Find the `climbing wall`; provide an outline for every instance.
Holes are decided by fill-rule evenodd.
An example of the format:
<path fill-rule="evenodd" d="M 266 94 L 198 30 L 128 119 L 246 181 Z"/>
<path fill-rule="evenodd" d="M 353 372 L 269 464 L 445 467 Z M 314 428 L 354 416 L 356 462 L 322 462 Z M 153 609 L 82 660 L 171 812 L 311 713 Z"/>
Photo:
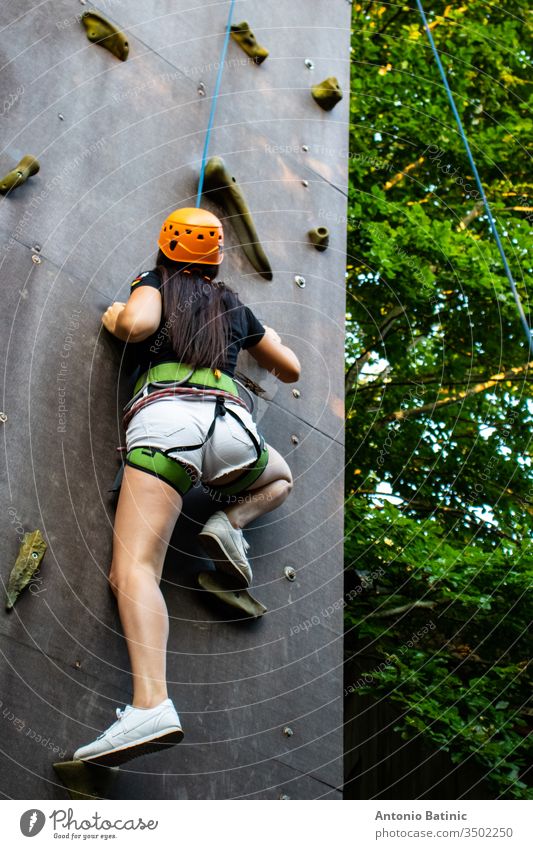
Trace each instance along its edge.
<path fill-rule="evenodd" d="M 229 4 L 195 0 L 112 0 L 93 6 L 127 33 L 130 57 L 124 62 L 87 38 L 79 19 L 88 6 L 75 0 L 1 4 L 1 177 L 29 153 L 39 159 L 40 171 L 0 200 L 2 410 L 1 573 L 4 590 L 24 533 L 40 528 L 49 546 L 41 567 L 10 612 L 0 612 L 0 791 L 5 798 L 69 799 L 51 764 L 70 759 L 75 748 L 97 737 L 131 696 L 128 659 L 115 602 L 107 584 L 115 499 L 109 491 L 117 468 L 116 446 L 122 444 L 121 410 L 130 389 L 132 364 L 122 345 L 101 330 L 100 315 L 111 301 L 127 299 L 129 283 L 140 270 L 152 268 L 160 222 L 173 207 L 193 205 Z M 270 283 L 255 273 L 228 221 L 223 278 L 296 352 L 303 366 L 299 384 L 280 385 L 243 353 L 237 368 L 264 391 L 255 408 L 260 429 L 290 463 L 296 486 L 285 504 L 247 529 L 255 577 L 255 593 L 269 610 L 260 620 L 243 620 L 197 587 L 196 573 L 208 567 L 194 538 L 203 520 L 219 506 L 197 488 L 186 499 L 161 582 L 169 612 L 168 683 L 187 735 L 179 747 L 125 764 L 108 793 L 110 799 L 281 799 L 340 798 L 342 749 L 343 338 L 347 172 L 350 5 L 346 0 L 237 1 L 233 21 L 247 20 L 270 55 L 262 65 L 255 64 L 230 40 L 209 154 L 222 156 L 243 189 L 274 273 Z M 345 97 L 332 111 L 323 111 L 311 97 L 310 87 L 336 75 Z M 307 230 L 322 224 L 331 230 L 329 250 L 320 253 L 308 242 Z M 224 212 L 206 197 L 203 205 L 223 217 Z"/>

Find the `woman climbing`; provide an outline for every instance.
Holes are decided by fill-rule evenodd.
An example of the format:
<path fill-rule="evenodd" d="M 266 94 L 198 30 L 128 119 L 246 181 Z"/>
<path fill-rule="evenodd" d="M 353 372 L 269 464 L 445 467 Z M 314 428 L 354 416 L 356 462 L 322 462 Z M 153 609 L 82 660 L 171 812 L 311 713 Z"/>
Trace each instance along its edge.
<path fill-rule="evenodd" d="M 179 742 L 183 736 L 180 720 L 166 689 L 166 649 L 169 625 L 167 609 L 159 586 L 167 547 L 187 491 L 198 481 L 212 494 L 247 494 L 212 514 L 200 532 L 199 540 L 218 568 L 231 575 L 235 587 L 250 587 L 252 575 L 242 528 L 261 515 L 278 507 L 292 490 L 292 474 L 284 458 L 259 433 L 248 408 L 240 398 L 233 378 L 239 349 L 246 348 L 259 364 L 287 384 L 298 380 L 301 366 L 294 352 L 283 344 L 274 330 L 264 327 L 230 287 L 215 280 L 223 254 L 223 230 L 217 217 L 203 209 L 185 208 L 174 211 L 162 225 L 156 268 L 134 279 L 127 304 L 113 303 L 101 318 L 106 329 L 124 342 L 134 343 L 141 373 L 126 412 L 126 460 L 114 524 L 113 553 L 109 582 L 117 602 L 132 669 L 133 702 L 116 710 L 117 720 L 94 741 L 77 749 L 73 758 L 111 766 Z"/>

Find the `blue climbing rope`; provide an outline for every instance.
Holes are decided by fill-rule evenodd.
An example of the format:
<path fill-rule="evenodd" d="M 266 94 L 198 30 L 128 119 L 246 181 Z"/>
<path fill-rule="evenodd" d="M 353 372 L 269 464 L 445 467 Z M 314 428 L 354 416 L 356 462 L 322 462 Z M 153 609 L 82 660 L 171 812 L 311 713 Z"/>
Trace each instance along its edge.
<path fill-rule="evenodd" d="M 220 58 L 220 62 L 214 91 L 204 145 L 198 188 L 196 203 L 197 209 L 200 205 L 203 188 L 205 170 L 207 159 L 210 139 L 216 108 L 217 101 L 219 94 L 227 48 L 230 36 L 231 25 L 235 2 L 235 0 L 231 0 L 226 29 L 225 36 Z"/>
<path fill-rule="evenodd" d="M 474 161 L 468 140 L 463 127 L 448 80 L 427 21 L 424 9 L 420 0 L 416 0 L 417 5 L 444 85 L 453 113 L 457 123 L 464 146 L 487 214 L 491 230 L 495 240 L 501 257 L 505 272 L 509 282 L 528 341 L 531 352 L 533 353 L 533 340 L 531 330 L 524 312 L 499 234 Z"/>

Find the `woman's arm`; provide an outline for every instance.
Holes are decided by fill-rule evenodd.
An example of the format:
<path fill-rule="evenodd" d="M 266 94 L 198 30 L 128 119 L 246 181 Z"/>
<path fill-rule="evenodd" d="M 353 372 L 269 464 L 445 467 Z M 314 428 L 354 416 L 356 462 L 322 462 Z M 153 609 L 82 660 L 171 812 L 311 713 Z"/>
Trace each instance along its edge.
<path fill-rule="evenodd" d="M 288 347 L 282 344 L 279 335 L 271 328 L 265 326 L 265 333 L 259 343 L 246 349 L 261 366 L 274 374 L 281 382 L 288 383 L 296 382 L 300 376 L 301 368 L 300 363 L 295 353 Z"/>
<path fill-rule="evenodd" d="M 140 342 L 152 335 L 158 328 L 161 321 L 162 307 L 161 293 L 155 288 L 148 286 L 142 286 L 132 292 L 126 304 L 119 302 L 113 303 L 105 312 L 102 317 L 102 323 L 110 333 L 125 342 Z"/>

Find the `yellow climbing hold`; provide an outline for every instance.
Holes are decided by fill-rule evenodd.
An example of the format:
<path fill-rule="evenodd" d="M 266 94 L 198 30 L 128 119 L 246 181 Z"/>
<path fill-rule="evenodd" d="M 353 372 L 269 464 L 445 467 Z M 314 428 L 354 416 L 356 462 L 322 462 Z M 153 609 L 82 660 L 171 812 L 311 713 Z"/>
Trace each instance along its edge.
<path fill-rule="evenodd" d="M 256 64 L 260 64 L 269 56 L 269 51 L 265 48 L 259 45 L 254 35 L 249 26 L 248 22 L 244 21 L 239 24 L 231 25 L 231 38 L 245 51 L 247 55 L 253 59 Z"/>
<path fill-rule="evenodd" d="M 332 110 L 337 103 L 342 99 L 343 95 L 340 85 L 336 77 L 329 77 L 319 83 L 311 87 L 311 92 L 314 99 L 322 109 L 328 111 Z"/>
<path fill-rule="evenodd" d="M 4 176 L 0 182 L 0 194 L 6 194 L 11 190 L 21 185 L 40 170 L 40 165 L 37 159 L 33 155 L 28 155 L 23 157 L 13 170 Z"/>
<path fill-rule="evenodd" d="M 81 17 L 81 21 L 86 31 L 87 37 L 92 43 L 96 43 L 107 49 L 123 62 L 127 60 L 129 52 L 129 45 L 126 35 L 103 16 L 92 10 L 84 13 Z"/>

